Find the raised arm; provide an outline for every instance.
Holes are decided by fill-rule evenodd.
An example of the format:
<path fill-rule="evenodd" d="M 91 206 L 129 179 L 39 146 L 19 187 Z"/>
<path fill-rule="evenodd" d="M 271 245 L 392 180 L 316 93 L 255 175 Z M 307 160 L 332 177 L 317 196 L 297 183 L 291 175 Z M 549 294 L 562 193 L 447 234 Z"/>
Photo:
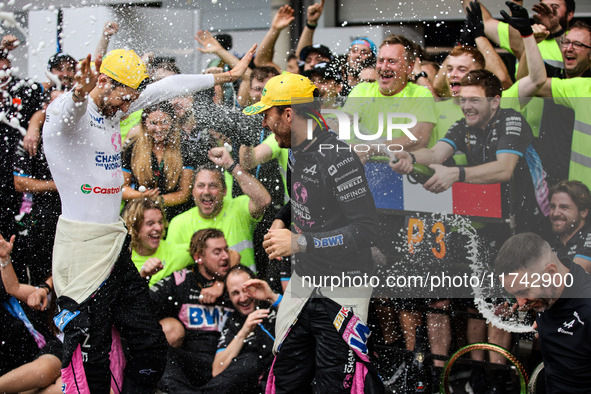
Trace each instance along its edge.
<path fill-rule="evenodd" d="M 254 218 L 259 218 L 267 207 L 271 202 L 271 196 L 263 185 L 245 169 L 240 166 L 240 164 L 234 162 L 228 151 L 222 147 L 218 147 L 210 150 L 208 156 L 212 162 L 230 172 L 233 177 L 238 183 L 243 193 L 250 198 L 249 207 L 250 214 Z"/>
<path fill-rule="evenodd" d="M 8 242 L 0 234 L 0 268 L 2 281 L 6 292 L 21 301 L 26 303 L 29 295 L 35 291 L 35 287 L 24 284 L 20 284 L 13 267 L 11 257 L 11 253 L 14 245 L 15 237 L 13 234 Z"/>
<path fill-rule="evenodd" d="M 467 10 L 468 25 L 472 32 L 477 48 L 483 55 L 485 59 L 486 69 L 494 73 L 501 81 L 503 88 L 507 88 L 511 86 L 512 82 L 505 64 L 497 53 L 485 34 L 485 27 L 483 21 L 483 17 L 480 2 L 472 1 L 469 8 Z"/>
<path fill-rule="evenodd" d="M 12 35 L 5 35 L 0 42 L 0 49 L 2 50 L 11 51 L 17 48 L 20 44 L 16 36 Z"/>
<path fill-rule="evenodd" d="M 519 5 L 508 2 L 508 5 L 511 10 L 511 17 L 504 11 L 500 12 L 506 22 L 518 31 L 523 38 L 523 43 L 525 50 L 520 63 L 525 63 L 529 72 L 526 76 L 520 79 L 518 89 L 520 98 L 526 98 L 533 97 L 542 86 L 546 80 L 546 71 L 542 57 L 533 34 L 533 29 L 530 24 L 527 10 Z"/>
<path fill-rule="evenodd" d="M 494 19 L 486 7 L 481 3 L 482 17 L 486 36 L 496 44 L 499 45 L 498 26 L 498 20 Z M 469 7 L 471 0 L 461 0 L 463 10 L 466 12 Z"/>
<path fill-rule="evenodd" d="M 304 47 L 313 45 L 313 38 L 315 30 L 319 19 L 322 14 L 324 5 L 324 0 L 319 3 L 313 4 L 308 7 L 307 12 L 307 18 L 306 25 L 302 31 L 298 43 L 295 55 L 299 57 L 301 51 Z"/>
<path fill-rule="evenodd" d="M 203 48 L 198 48 L 200 52 L 204 53 L 215 54 L 222 60 L 231 67 L 234 67 L 239 64 L 239 59 L 223 47 L 215 37 L 213 37 L 209 31 L 199 30 L 193 38 L 201 44 Z M 242 80 L 238 92 L 238 96 L 237 98 L 239 105 L 243 106 L 247 105 L 249 94 L 251 69 L 247 67 L 246 71 L 241 76 Z"/>
<path fill-rule="evenodd" d="M 202 46 L 197 49 L 202 53 L 209 54 L 214 54 L 216 55 L 227 64 L 230 68 L 234 68 L 238 64 L 239 60 L 238 58 L 224 48 L 215 37 L 213 37 L 209 31 L 204 30 L 200 30 L 195 33 L 194 39 Z"/>
<path fill-rule="evenodd" d="M 259 45 L 259 51 L 257 55 L 254 59 L 254 63 L 257 67 L 264 66 L 270 66 L 274 67 L 279 71 L 281 71 L 280 67 L 273 62 L 274 50 L 274 46 L 282 30 L 289 26 L 294 19 L 294 10 L 288 5 L 283 5 L 277 12 L 273 18 L 270 28 Z"/>
<path fill-rule="evenodd" d="M 113 21 L 109 21 L 105 23 L 100 39 L 96 47 L 94 57 L 94 61 L 100 60 L 104 57 L 107 52 L 109 43 L 111 39 L 118 31 L 119 27 L 118 23 Z"/>
<path fill-rule="evenodd" d="M 250 170 L 262 163 L 264 163 L 272 159 L 273 155 L 272 149 L 266 144 L 262 143 L 254 147 L 243 145 L 240 147 L 239 158 L 241 166 L 247 170 Z"/>
<path fill-rule="evenodd" d="M 221 73 L 193 75 L 189 74 L 173 75 L 150 84 L 146 88 L 141 94 L 137 100 L 132 103 L 128 110 L 128 113 L 134 112 L 155 103 L 161 102 L 177 96 L 184 96 L 191 93 L 210 88 L 215 85 L 236 81 L 245 73 L 256 49 L 256 43 L 246 53 L 243 57 L 230 71 Z"/>
<path fill-rule="evenodd" d="M 549 33 L 553 35 L 559 46 L 562 41 L 562 37 L 565 32 L 560 24 L 560 19 L 558 15 L 556 10 L 549 5 L 545 3 L 540 2 L 533 5 L 532 9 L 536 14 L 533 16 L 536 23 L 543 25 Z"/>

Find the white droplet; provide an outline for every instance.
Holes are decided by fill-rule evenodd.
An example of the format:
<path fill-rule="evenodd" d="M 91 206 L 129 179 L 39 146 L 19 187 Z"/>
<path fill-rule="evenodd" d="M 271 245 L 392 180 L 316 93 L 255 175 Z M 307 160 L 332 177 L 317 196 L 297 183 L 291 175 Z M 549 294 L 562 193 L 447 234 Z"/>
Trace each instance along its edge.
<path fill-rule="evenodd" d="M 224 146 L 225 150 L 231 153 L 232 151 L 232 146 L 226 142 L 225 144 L 224 142 Z"/>
<path fill-rule="evenodd" d="M 138 189 L 139 192 L 144 193 L 146 191 L 146 187 L 142 185 L 142 187 L 141 185 Z"/>

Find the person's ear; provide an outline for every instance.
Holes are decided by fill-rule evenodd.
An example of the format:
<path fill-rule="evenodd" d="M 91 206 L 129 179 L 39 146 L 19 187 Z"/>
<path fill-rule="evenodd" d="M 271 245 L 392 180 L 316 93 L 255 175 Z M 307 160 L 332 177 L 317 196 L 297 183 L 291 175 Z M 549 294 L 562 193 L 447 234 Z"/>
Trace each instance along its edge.
<path fill-rule="evenodd" d="M 104 74 L 99 74 L 99 76 L 97 82 L 97 86 L 101 88 L 108 88 L 110 85 L 109 77 L 108 77 Z"/>
<path fill-rule="evenodd" d="M 500 96 L 496 96 L 492 99 L 491 103 L 492 102 L 493 107 L 495 110 L 500 106 L 500 102 L 501 98 Z"/>
<path fill-rule="evenodd" d="M 549 273 L 547 274 L 553 275 L 558 272 L 557 266 L 553 263 L 549 263 L 551 264 L 547 264 L 544 269 L 544 273 Z"/>

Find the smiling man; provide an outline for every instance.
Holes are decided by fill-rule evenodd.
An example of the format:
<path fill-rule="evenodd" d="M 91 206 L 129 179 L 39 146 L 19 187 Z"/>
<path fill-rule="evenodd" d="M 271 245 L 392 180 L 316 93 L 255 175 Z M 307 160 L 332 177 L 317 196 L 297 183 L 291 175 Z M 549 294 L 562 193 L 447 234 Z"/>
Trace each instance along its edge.
<path fill-rule="evenodd" d="M 205 165 L 197 169 L 193 193 L 195 207 L 173 218 L 168 231 L 167 241 L 180 244 L 189 242 L 191 236 L 194 232 L 204 228 L 215 228 L 223 231 L 231 249 L 240 253 L 242 263 L 252 269 L 255 265 L 253 242 L 253 232 L 256 224 L 262 216 L 266 207 L 270 204 L 271 198 L 268 192 L 261 183 L 238 163 L 233 161 L 226 149 L 220 147 L 212 149 L 209 156 L 221 167 L 233 175 L 241 188 L 244 194 L 235 198 L 226 195 L 227 191 L 224 176 L 218 167 L 211 164 Z"/>
<path fill-rule="evenodd" d="M 254 393 L 260 391 L 259 378 L 270 368 L 273 358 L 272 351 L 274 336 L 274 329 L 276 313 L 274 309 L 279 305 L 282 297 L 273 292 L 267 282 L 255 278 L 254 273 L 243 265 L 237 265 L 229 271 L 225 281 L 228 295 L 235 309 L 224 326 L 219 342 L 212 369 L 213 379 L 205 386 L 200 389 L 202 393 Z"/>
<path fill-rule="evenodd" d="M 357 113 L 359 117 L 359 128 L 362 134 L 369 135 L 376 135 L 375 140 L 379 139 L 389 145 L 397 144 L 403 146 L 405 150 L 412 150 L 424 147 L 428 144 L 433 126 L 437 121 L 434 114 L 434 99 L 429 90 L 412 82 L 409 77 L 413 69 L 414 61 L 413 44 L 403 36 L 393 35 L 386 38 L 380 45 L 376 63 L 377 81 L 372 83 L 359 83 L 349 94 L 343 109 L 351 118 Z M 389 112 L 410 113 L 416 117 L 417 123 L 408 129 L 416 139 L 412 139 L 399 128 L 392 130 L 391 139 L 386 139 L 386 132 L 378 133 L 381 115 L 383 120 Z M 364 147 L 355 150 L 364 162 L 371 156 L 379 154 L 377 144 L 370 144 L 367 151 Z M 394 123 L 409 124 L 409 118 L 394 119 Z"/>
<path fill-rule="evenodd" d="M 363 345 L 350 346 L 346 338 L 353 324 L 365 333 L 363 341 L 370 330 L 365 325 L 372 288 L 366 287 L 355 288 L 351 283 L 331 289 L 328 285 L 305 283 L 301 277 L 328 278 L 333 276 L 350 278 L 373 272 L 374 266 L 370 249 L 376 238 L 375 227 L 377 216 L 362 164 L 346 144 L 327 129 L 324 122 L 312 123 L 312 136 L 308 137 L 308 122 L 320 113 L 319 91 L 307 77 L 286 73 L 268 80 L 260 102 L 243 110 L 248 115 L 263 113 L 263 125 L 272 131 L 280 147 L 291 149 L 289 164 L 291 200 L 279 213 L 262 244 L 271 260 L 291 255 L 294 269 L 278 312 L 274 350 L 276 357 L 268 382 L 267 392 L 289 393 L 314 391 L 337 393 L 350 391 L 353 382 L 359 383 L 358 389 L 363 391 L 364 384 L 381 383 L 373 380 L 357 366 L 369 360 L 362 352 L 368 349 Z M 341 316 L 349 321 L 337 325 L 333 323 L 342 306 L 344 310 Z M 368 385 L 365 390 L 372 392 Z"/>
<path fill-rule="evenodd" d="M 562 181 L 550 189 L 550 213 L 549 217 L 554 237 L 550 244 L 559 257 L 567 257 L 584 268 L 586 272 L 591 272 L 591 227 L 587 224 L 587 219 L 591 206 L 591 194 L 589 190 L 581 181 Z"/>
<path fill-rule="evenodd" d="M 574 264 L 568 259 L 559 259 L 552 251 L 549 244 L 536 234 L 530 233 L 522 233 L 509 238 L 501 248 L 495 261 L 495 268 L 506 290 L 516 297 L 518 305 L 523 309 L 533 309 L 537 314 L 537 323 L 546 379 L 546 393 L 588 393 L 591 386 L 591 279 L 578 264 Z"/>
<path fill-rule="evenodd" d="M 530 168 L 530 161 L 526 157 L 536 158 L 537 154 L 532 146 L 533 138 L 531 128 L 522 115 L 512 109 L 504 109 L 500 107 L 500 98 L 502 90 L 500 80 L 491 72 L 484 70 L 474 70 L 465 75 L 461 83 L 460 104 L 464 118 L 455 123 L 448 131 L 446 135 L 430 149 L 422 149 L 412 152 L 399 152 L 395 154 L 400 161 L 391 164 L 392 169 L 403 174 L 410 173 L 414 162 L 432 166 L 436 173 L 424 184 L 424 188 L 434 193 L 444 192 L 456 182 L 462 182 L 482 184 L 502 183 L 502 192 L 505 208 L 510 207 L 509 192 L 510 182 L 513 177 L 513 193 L 524 198 L 513 202 L 516 219 L 516 231 L 539 231 L 545 218 L 542 212 L 548 212 L 547 187 L 542 172 L 539 182 L 534 190 L 531 172 L 542 171 L 536 167 Z M 457 150 L 466 153 L 468 166 L 446 166 L 440 165 L 453 155 Z M 547 192 L 538 196 L 534 193 L 536 189 Z"/>
<path fill-rule="evenodd" d="M 151 301 L 159 319 L 176 318 L 183 324 L 186 334 L 181 346 L 169 350 L 166 370 L 161 383 L 163 391 L 172 393 L 193 392 L 212 378 L 212 366 L 221 330 L 231 311 L 223 301 L 223 297 L 219 296 L 213 303 L 205 305 L 203 289 L 219 286 L 216 281 L 223 281 L 231 267 L 229 249 L 223 231 L 207 227 L 195 233 L 190 241 L 190 252 L 195 262 L 192 270 L 185 269 L 167 277 L 156 283 L 150 290 Z"/>
<path fill-rule="evenodd" d="M 155 317 L 147 308 L 149 301 L 148 288 L 131 261 L 127 230 L 119 216 L 123 185 L 120 120 L 126 114 L 181 94 L 186 94 L 238 79 L 244 72 L 254 52 L 254 46 L 231 72 L 211 75 L 176 75 L 148 85 L 149 78 L 144 63 L 134 51 L 119 49 L 111 51 L 100 61 L 95 62 L 96 70 L 91 67 L 90 55 L 82 61 L 72 90 L 63 94 L 49 105 L 43 131 L 43 141 L 46 158 L 61 199 L 62 213 L 57 224 L 52 270 L 59 311 L 55 324 L 64 332 L 63 380 L 66 392 L 109 393 L 111 380 L 109 353 L 111 349 L 113 325 L 120 331 L 129 348 L 121 392 L 152 393 L 165 367 L 166 344 L 164 335 Z M 107 158 L 113 165 L 105 166 L 102 158 Z"/>

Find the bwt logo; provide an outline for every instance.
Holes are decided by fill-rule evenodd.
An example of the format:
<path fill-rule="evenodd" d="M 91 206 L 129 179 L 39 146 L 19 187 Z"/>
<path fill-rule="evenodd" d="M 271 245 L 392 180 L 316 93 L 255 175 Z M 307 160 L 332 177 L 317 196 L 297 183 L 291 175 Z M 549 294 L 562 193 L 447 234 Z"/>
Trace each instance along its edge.
<path fill-rule="evenodd" d="M 97 124 L 104 124 L 104 118 L 102 117 L 97 117 L 90 114 L 91 119 Z"/>
<path fill-rule="evenodd" d="M 415 115 L 408 113 L 394 113 L 388 112 L 386 115 L 386 123 L 385 127 L 386 135 L 386 140 L 393 140 L 393 130 L 400 130 L 410 139 L 414 141 L 418 140 L 409 129 L 417 125 L 417 119 Z M 367 134 L 368 130 L 363 134 L 359 128 L 359 113 L 353 113 L 353 132 L 355 137 L 361 140 L 366 141 L 383 140 L 384 124 L 384 113 L 380 112 L 378 115 L 378 130 L 375 131 L 375 134 Z M 338 121 L 338 138 L 342 140 L 349 140 L 352 138 L 351 133 L 351 120 L 348 114 L 340 110 L 330 109 L 322 109 L 320 114 L 332 114 L 336 116 Z M 313 139 L 313 124 L 311 119 L 308 119 L 307 127 L 307 137 L 309 140 Z M 395 123 L 394 119 L 402 119 L 409 120 L 405 123 Z"/>

